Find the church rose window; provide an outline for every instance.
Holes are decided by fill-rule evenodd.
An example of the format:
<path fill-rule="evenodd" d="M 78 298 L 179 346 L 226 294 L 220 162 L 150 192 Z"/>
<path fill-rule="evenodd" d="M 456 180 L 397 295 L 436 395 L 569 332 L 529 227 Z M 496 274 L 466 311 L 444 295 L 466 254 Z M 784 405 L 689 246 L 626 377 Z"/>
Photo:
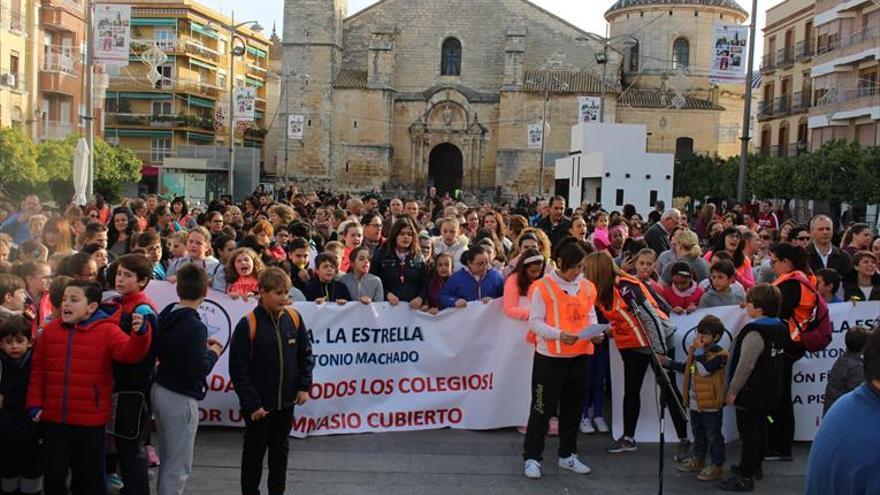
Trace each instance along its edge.
<path fill-rule="evenodd" d="M 673 45 L 673 69 L 685 69 L 689 67 L 689 43 L 687 39 L 683 38 L 677 38 Z"/>
<path fill-rule="evenodd" d="M 444 41 L 442 48 L 442 52 L 441 75 L 446 76 L 459 76 L 461 73 L 462 48 L 459 40 L 455 38 L 449 38 Z"/>

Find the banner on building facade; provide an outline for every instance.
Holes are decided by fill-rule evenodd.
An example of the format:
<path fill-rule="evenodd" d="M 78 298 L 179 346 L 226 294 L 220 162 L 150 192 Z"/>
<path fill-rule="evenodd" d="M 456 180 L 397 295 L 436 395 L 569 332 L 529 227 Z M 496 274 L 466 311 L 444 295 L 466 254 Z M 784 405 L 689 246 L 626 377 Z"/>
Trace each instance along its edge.
<path fill-rule="evenodd" d="M 537 124 L 529 124 L 527 127 L 527 141 L 529 149 L 541 149 L 543 141 L 543 125 L 539 123 Z"/>
<path fill-rule="evenodd" d="M 579 123 L 596 123 L 600 122 L 601 116 L 601 97 L 587 96 L 585 97 L 578 97 L 579 115 Z"/>
<path fill-rule="evenodd" d="M 823 414 L 824 396 L 830 370 L 837 358 L 845 352 L 844 336 L 847 330 L 855 326 L 864 326 L 870 329 L 880 315 L 880 302 L 866 302 L 857 304 L 847 303 L 833 304 L 829 306 L 834 329 L 833 341 L 825 351 L 810 353 L 794 364 L 792 393 L 796 422 L 795 441 L 812 441 L 821 423 Z M 673 339 L 676 361 L 684 361 L 688 348 L 693 341 L 699 321 L 708 314 L 716 315 L 725 325 L 727 332 L 721 342 L 722 347 L 731 350 L 731 344 L 741 329 L 749 320 L 744 310 L 738 307 L 721 307 L 699 310 L 687 316 L 673 317 L 678 329 Z M 653 371 L 649 368 L 646 374 L 641 391 L 641 409 L 635 436 L 637 441 L 653 442 L 659 439 L 659 421 L 655 391 L 656 385 Z M 612 404 L 623 404 L 623 365 L 618 350 L 611 349 Z M 723 432 L 727 441 L 738 439 L 734 408 L 725 406 Z M 613 432 L 615 439 L 623 434 L 622 408 L 613 408 Z M 675 437 L 674 429 L 667 413 L 667 439 Z M 677 374 L 680 391 L 683 381 L 683 374 Z"/>
<path fill-rule="evenodd" d="M 293 436 L 299 436 L 451 428 L 480 430 L 524 425 L 528 419 L 533 348 L 525 341 L 527 322 L 511 319 L 502 314 L 500 299 L 486 305 L 471 302 L 466 309 L 449 309 L 436 315 L 411 310 L 405 305 L 347 303 L 344 307 L 334 304 L 295 303 L 311 335 L 316 365 L 308 404 L 297 408 Z M 812 440 L 820 421 L 827 373 L 842 350 L 845 330 L 855 325 L 871 326 L 880 313 L 880 302 L 831 305 L 835 332 L 834 341 L 825 352 L 809 354 L 795 366 L 794 398 L 798 440 Z M 254 300 L 232 299 L 225 294 L 211 291 L 199 311 L 210 337 L 219 341 L 225 349 L 208 379 L 209 391 L 199 408 L 202 425 L 242 426 L 242 419 L 228 371 L 228 347 L 234 327 L 255 305 Z M 721 343 L 727 347 L 746 321 L 745 312 L 736 306 L 703 310 L 675 320 L 679 327 L 674 343 L 679 359 L 693 339 L 697 322 L 706 314 L 718 315 L 730 330 Z M 655 403 L 653 376 L 649 368 L 642 391 L 642 407 L 636 438 L 640 441 L 652 442 L 658 439 L 658 419 Z M 616 437 L 622 428 L 622 365 L 617 351 L 612 349 L 613 426 Z M 173 284 L 151 281 L 146 291 L 160 309 L 177 300 Z M 727 408 L 724 428 L 728 439 L 736 438 L 733 411 Z"/>
<path fill-rule="evenodd" d="M 714 23 L 714 38 L 712 66 L 710 72 L 710 81 L 714 84 L 744 83 L 746 75 L 746 67 L 748 60 L 748 51 L 749 35 L 748 26 L 731 25 L 720 23 Z"/>
<path fill-rule="evenodd" d="M 235 87 L 234 96 L 235 109 L 233 118 L 235 123 L 244 122 L 251 122 L 255 120 L 256 87 L 251 86 Z"/>
<path fill-rule="evenodd" d="M 94 29 L 92 43 L 95 63 L 122 66 L 128 65 L 129 59 L 131 32 L 130 28 L 131 16 L 131 5 L 104 4 L 95 4 L 94 9 Z"/>
<path fill-rule="evenodd" d="M 289 139 L 302 140 L 304 136 L 304 131 L 305 115 L 288 115 L 287 135 Z"/>

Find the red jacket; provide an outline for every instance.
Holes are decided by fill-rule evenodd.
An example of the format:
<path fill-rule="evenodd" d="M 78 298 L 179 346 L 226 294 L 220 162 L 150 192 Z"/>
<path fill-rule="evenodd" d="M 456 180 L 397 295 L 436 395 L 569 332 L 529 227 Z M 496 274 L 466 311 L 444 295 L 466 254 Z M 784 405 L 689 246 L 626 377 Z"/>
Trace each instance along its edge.
<path fill-rule="evenodd" d="M 111 317 L 101 309 L 91 319 L 74 326 L 66 325 L 59 319 L 50 322 L 37 338 L 32 363 L 32 368 L 27 395 L 27 409 L 41 408 L 43 421 L 79 426 L 92 427 L 106 425 L 110 416 L 113 381 L 112 362 L 136 363 L 144 357 L 150 347 L 151 333 L 126 335 L 119 327 L 120 312 L 116 311 Z"/>

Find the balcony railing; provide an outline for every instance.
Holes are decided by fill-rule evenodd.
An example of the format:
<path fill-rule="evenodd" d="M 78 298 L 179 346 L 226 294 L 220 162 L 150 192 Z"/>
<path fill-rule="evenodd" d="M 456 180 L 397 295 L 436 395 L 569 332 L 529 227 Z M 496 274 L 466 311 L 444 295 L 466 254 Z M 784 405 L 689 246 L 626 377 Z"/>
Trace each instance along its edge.
<path fill-rule="evenodd" d="M 185 45 L 185 49 L 186 53 L 193 54 L 205 58 L 214 62 L 219 62 L 219 53 L 212 49 L 204 46 L 196 41 L 190 40 L 186 40 Z"/>
<path fill-rule="evenodd" d="M 74 132 L 74 127 L 70 122 L 54 121 L 46 121 L 41 124 L 38 136 L 41 140 L 56 139 L 64 139 Z"/>
<path fill-rule="evenodd" d="M 786 67 L 793 65 L 794 61 L 794 48 L 790 46 L 784 48 L 777 51 L 776 58 L 776 66 L 781 68 Z"/>
<path fill-rule="evenodd" d="M 106 113 L 107 124 L 114 125 L 130 126 L 132 125 L 156 128 L 183 127 L 191 127 L 206 130 L 214 130 L 214 123 L 213 119 L 204 119 L 197 116 L 191 115 L 155 114 L 123 113 Z"/>
<path fill-rule="evenodd" d="M 795 48 L 795 57 L 798 62 L 811 58 L 814 54 L 814 48 L 812 39 L 808 39 L 797 42 Z"/>
<path fill-rule="evenodd" d="M 876 83 L 871 84 L 863 84 L 858 87 L 857 92 L 857 98 L 870 97 L 875 96 L 878 92 L 878 88 Z"/>
<path fill-rule="evenodd" d="M 182 51 L 180 42 L 176 39 L 161 39 L 139 38 L 131 39 L 131 46 L 134 51 L 142 51 L 147 49 L 151 46 L 156 46 L 165 53 L 174 53 Z"/>
<path fill-rule="evenodd" d="M 773 114 L 778 116 L 790 114 L 791 110 L 792 96 L 790 95 L 782 95 L 782 96 L 775 98 L 773 104 Z"/>
<path fill-rule="evenodd" d="M 76 59 L 72 56 L 60 53 L 50 53 L 45 54 L 43 66 L 43 70 L 48 71 L 63 72 L 69 74 L 74 74 L 76 71 Z"/>
<path fill-rule="evenodd" d="M 768 72 L 774 70 L 776 66 L 776 54 L 774 53 L 763 54 L 761 66 L 760 70 L 763 72 Z"/>
<path fill-rule="evenodd" d="M 853 90 L 832 90 L 817 99 L 816 106 L 818 107 L 839 104 L 864 99 L 873 99 L 880 100 L 880 88 L 876 86 L 863 86 Z"/>
<path fill-rule="evenodd" d="M 758 118 L 763 118 L 772 116 L 774 108 L 773 101 L 760 101 L 758 104 Z"/>
<path fill-rule="evenodd" d="M 811 90 L 805 90 L 807 91 L 795 92 L 792 98 L 791 111 L 795 113 L 804 111 L 808 110 L 811 106 Z"/>
<path fill-rule="evenodd" d="M 855 33 L 847 37 L 843 38 L 836 34 L 828 36 L 826 43 L 819 47 L 818 54 L 828 53 L 835 50 L 844 48 L 858 44 L 867 41 L 880 39 L 880 25 L 876 25 L 859 32 Z"/>
<path fill-rule="evenodd" d="M 807 153 L 808 151 L 806 142 L 797 142 L 789 146 L 788 155 L 786 156 L 798 156 Z"/>

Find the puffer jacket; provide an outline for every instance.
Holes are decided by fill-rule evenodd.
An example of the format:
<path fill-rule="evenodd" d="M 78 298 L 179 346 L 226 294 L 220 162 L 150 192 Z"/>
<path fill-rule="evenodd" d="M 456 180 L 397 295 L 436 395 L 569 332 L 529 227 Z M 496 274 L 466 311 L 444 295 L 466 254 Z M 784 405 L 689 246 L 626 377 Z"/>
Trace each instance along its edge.
<path fill-rule="evenodd" d="M 37 338 L 32 361 L 32 369 L 27 395 L 27 406 L 29 410 L 36 408 L 42 409 L 42 421 L 78 426 L 92 427 L 105 425 L 109 420 L 111 408 L 111 395 L 113 388 L 112 362 L 135 363 L 143 359 L 150 347 L 151 332 L 125 334 L 119 326 L 121 313 L 118 309 L 112 314 L 102 307 L 88 320 L 75 325 L 64 324 L 61 319 L 51 321 Z"/>
<path fill-rule="evenodd" d="M 384 249 L 380 249 L 373 256 L 370 272 L 381 279 L 386 299 L 388 294 L 392 293 L 402 301 L 408 302 L 418 297 L 426 302 L 429 277 L 427 264 L 421 255 L 415 256 L 408 254 L 402 262 L 395 253 L 389 253 Z"/>

